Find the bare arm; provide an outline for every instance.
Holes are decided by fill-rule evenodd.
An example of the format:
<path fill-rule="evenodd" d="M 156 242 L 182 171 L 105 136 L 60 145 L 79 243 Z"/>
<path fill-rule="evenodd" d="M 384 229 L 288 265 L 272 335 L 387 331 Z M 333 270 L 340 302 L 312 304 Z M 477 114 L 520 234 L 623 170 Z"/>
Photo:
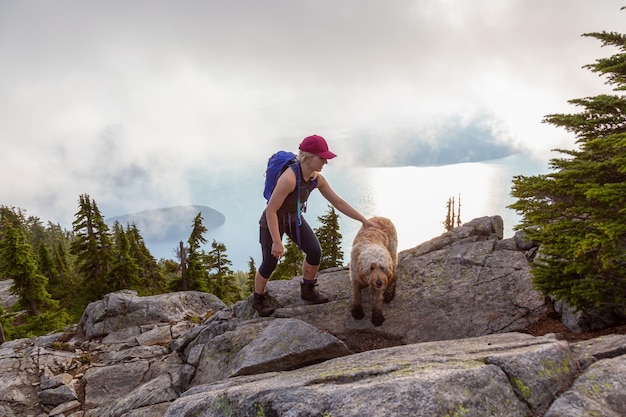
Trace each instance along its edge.
<path fill-rule="evenodd" d="M 268 226 L 272 240 L 272 255 L 278 258 L 282 257 L 284 250 L 280 236 L 279 228 L 278 215 L 277 213 L 288 195 L 293 192 L 296 186 L 296 179 L 295 174 L 292 169 L 287 169 L 279 178 L 271 196 L 265 211 Z"/>

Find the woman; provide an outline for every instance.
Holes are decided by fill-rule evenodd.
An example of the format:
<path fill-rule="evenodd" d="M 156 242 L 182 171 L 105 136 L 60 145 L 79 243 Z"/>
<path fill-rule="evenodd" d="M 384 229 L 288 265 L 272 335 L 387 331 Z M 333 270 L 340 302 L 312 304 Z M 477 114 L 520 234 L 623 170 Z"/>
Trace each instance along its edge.
<path fill-rule="evenodd" d="M 300 195 L 300 207 L 306 202 L 311 186 L 315 184 L 321 193 L 337 210 L 351 218 L 361 222 L 365 228 L 378 226 L 366 218 L 334 192 L 320 172 L 329 159 L 337 156 L 329 150 L 327 143 L 323 137 L 316 135 L 305 137 L 299 146 L 298 163 L 295 169 L 286 169 L 279 178 L 260 220 L 260 241 L 262 249 L 262 263 L 256 273 L 253 306 L 260 316 L 268 316 L 274 312 L 265 299 L 267 282 L 284 252 L 282 238 L 285 233 L 293 240 L 306 255 L 302 268 L 303 278 L 301 285 L 301 298 L 316 304 L 329 302 L 327 296 L 315 290 L 317 274 L 322 256 L 320 244 L 311 228 L 304 218 L 300 217 L 301 225 L 297 227 L 298 217 L 298 191 Z M 300 174 L 300 191 L 296 189 L 296 173 Z"/>

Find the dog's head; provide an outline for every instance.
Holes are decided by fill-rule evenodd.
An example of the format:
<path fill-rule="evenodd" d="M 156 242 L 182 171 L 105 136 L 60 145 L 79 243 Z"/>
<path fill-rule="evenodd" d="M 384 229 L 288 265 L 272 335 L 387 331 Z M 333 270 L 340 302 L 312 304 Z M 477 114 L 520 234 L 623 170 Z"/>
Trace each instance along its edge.
<path fill-rule="evenodd" d="M 391 271 L 389 269 L 388 264 L 371 263 L 369 270 L 367 274 L 367 280 L 370 287 L 377 289 L 384 289 L 387 285 L 388 282 L 391 275 Z"/>
<path fill-rule="evenodd" d="M 391 266 L 392 262 L 389 253 L 385 249 L 378 245 L 369 245 L 368 247 L 361 251 L 359 258 L 359 275 L 364 283 L 375 289 L 384 289 L 392 276 Z"/>

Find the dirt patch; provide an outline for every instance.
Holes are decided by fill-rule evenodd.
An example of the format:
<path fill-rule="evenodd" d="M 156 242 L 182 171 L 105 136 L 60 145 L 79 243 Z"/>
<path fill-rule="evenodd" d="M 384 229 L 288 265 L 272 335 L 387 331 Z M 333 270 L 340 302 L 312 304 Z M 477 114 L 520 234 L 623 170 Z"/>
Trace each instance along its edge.
<path fill-rule="evenodd" d="M 626 324 L 591 332 L 579 333 L 575 333 L 569 330 L 557 319 L 546 315 L 536 322 L 527 327 L 523 332 L 536 336 L 541 336 L 552 333 L 557 335 L 561 339 L 571 342 L 586 340 L 610 334 L 626 334 Z M 335 334 L 335 336 L 344 342 L 350 350 L 356 353 L 402 345 L 403 344 L 399 338 L 390 338 L 383 335 L 365 330 L 344 334 Z"/>
<path fill-rule="evenodd" d="M 541 336 L 550 333 L 554 333 L 564 340 L 573 342 L 590 339 L 610 334 L 626 334 L 626 324 L 590 332 L 576 333 L 569 330 L 557 319 L 548 316 L 544 316 L 538 321 L 527 327 L 525 332 L 535 336 Z"/>
<path fill-rule="evenodd" d="M 403 344 L 399 338 L 393 338 L 366 330 L 337 335 L 334 336 L 343 341 L 350 350 L 355 353 L 365 352 L 366 351 L 380 349 L 402 345 Z"/>

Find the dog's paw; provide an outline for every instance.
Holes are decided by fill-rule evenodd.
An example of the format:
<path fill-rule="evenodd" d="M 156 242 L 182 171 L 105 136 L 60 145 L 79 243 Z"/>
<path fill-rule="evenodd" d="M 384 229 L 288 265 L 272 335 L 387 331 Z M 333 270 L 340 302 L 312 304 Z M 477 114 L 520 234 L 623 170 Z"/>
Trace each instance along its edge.
<path fill-rule="evenodd" d="M 382 325 L 385 320 L 383 313 L 380 311 L 375 311 L 377 312 L 373 312 L 371 321 L 375 326 L 379 326 Z"/>
<path fill-rule="evenodd" d="M 353 306 L 351 312 L 352 315 L 354 319 L 359 320 L 361 320 L 364 316 L 364 311 L 362 306 L 360 305 L 358 306 Z"/>

